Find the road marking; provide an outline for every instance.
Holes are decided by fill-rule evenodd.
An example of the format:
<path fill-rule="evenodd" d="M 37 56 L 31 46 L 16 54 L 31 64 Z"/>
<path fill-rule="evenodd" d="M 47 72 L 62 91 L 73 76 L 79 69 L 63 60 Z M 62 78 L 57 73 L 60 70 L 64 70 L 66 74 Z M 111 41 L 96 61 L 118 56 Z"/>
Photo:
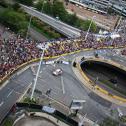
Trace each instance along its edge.
<path fill-rule="evenodd" d="M 12 89 L 10 93 L 9 91 L 9 95 L 8 93 L 7 98 L 13 93 L 13 91 Z"/>
<path fill-rule="evenodd" d="M 14 92 L 17 94 L 23 94 L 19 92 L 18 92 L 13 89 L 13 91 Z M 12 90 L 11 88 L 7 88 L 11 90 Z"/>
<path fill-rule="evenodd" d="M 63 76 L 61 76 L 61 82 L 63 94 L 65 94 L 64 82 L 63 81 Z"/>
<path fill-rule="evenodd" d="M 19 84 L 19 86 L 25 87 L 23 86 L 27 85 L 28 82 L 24 80 L 23 79 L 23 83 L 22 85 L 22 81 L 18 79 L 19 80 L 10 80 L 13 82 L 17 84 Z M 17 87 L 18 87 L 18 86 L 17 85 Z"/>
<path fill-rule="evenodd" d="M 0 104 L 0 108 L 4 103 L 3 100 Z"/>

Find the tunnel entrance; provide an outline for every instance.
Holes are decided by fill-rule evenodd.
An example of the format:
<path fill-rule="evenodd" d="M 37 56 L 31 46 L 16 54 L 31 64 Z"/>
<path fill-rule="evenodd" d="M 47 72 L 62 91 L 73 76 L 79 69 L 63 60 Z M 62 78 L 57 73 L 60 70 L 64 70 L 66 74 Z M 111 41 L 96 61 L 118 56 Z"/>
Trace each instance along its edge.
<path fill-rule="evenodd" d="M 113 93 L 117 95 L 122 96 L 126 98 L 126 71 L 122 70 L 122 69 L 107 63 L 98 61 L 86 61 L 81 63 L 81 67 L 84 73 L 93 81 L 98 85 L 106 89 L 107 90 L 109 91 L 107 92 Z"/>

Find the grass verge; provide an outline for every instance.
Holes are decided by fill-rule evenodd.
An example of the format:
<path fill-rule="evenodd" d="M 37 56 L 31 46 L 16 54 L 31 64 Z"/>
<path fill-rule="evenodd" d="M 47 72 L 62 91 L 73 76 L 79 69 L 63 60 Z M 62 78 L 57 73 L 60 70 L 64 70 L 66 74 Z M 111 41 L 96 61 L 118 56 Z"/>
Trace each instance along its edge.
<path fill-rule="evenodd" d="M 2 126 L 12 126 L 13 124 L 13 120 L 12 119 L 8 117 L 9 118 L 6 118 Z"/>

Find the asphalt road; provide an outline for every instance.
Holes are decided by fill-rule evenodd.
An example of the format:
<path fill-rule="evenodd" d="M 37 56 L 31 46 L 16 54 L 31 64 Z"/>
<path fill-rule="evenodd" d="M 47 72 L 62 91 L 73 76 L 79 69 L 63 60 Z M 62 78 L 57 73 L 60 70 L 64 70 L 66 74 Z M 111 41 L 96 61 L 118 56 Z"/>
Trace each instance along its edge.
<path fill-rule="evenodd" d="M 23 74 L 23 73 L 19 76 L 14 75 L 14 76 L 7 85 L 0 90 L 0 122 L 1 122 L 10 110 L 11 108 L 21 96 L 27 88 L 31 82 L 33 77 L 33 76 L 30 69 L 26 70 L 24 73 L 26 74 Z M 27 78 L 26 76 L 27 74 Z"/>
<path fill-rule="evenodd" d="M 25 12 L 31 15 L 36 17 L 46 23 L 53 27 L 53 28 L 62 34 L 66 35 L 68 37 L 79 37 L 80 35 L 80 30 L 64 23 L 59 20 L 58 20 L 47 15 L 35 10 L 35 9 L 22 5 L 21 5 Z"/>
<path fill-rule="evenodd" d="M 123 94 L 123 93 L 122 94 L 117 91 L 114 90 L 102 82 L 104 80 L 105 80 L 110 83 L 112 84 L 110 81 L 110 79 L 112 79 L 116 77 L 117 79 L 117 89 L 120 89 L 122 93 L 123 91 L 124 93 L 126 88 L 125 83 L 126 81 L 125 74 L 118 71 L 118 70 L 111 67 L 112 68 L 107 68 L 109 67 L 102 65 L 93 63 L 95 64 L 92 65 L 90 64 L 84 68 L 86 68 L 86 70 L 84 70 L 89 77 L 90 78 L 94 81 L 99 85 L 110 92 L 110 93 L 126 98 Z M 99 79 L 96 81 L 96 80 L 97 76 Z"/>
<path fill-rule="evenodd" d="M 117 111 L 118 106 L 122 111 L 123 109 L 123 113 L 126 113 L 126 108 L 113 104 L 94 94 L 88 89 L 86 87 L 82 86 L 82 84 L 76 77 L 73 73 L 71 64 L 67 65 L 63 64 L 58 64 L 54 67 L 53 65 L 42 65 L 41 69 L 42 69 L 39 76 L 36 88 L 38 90 L 45 94 L 47 90 L 51 88 L 52 90 L 50 95 L 51 97 L 68 106 L 69 106 L 71 102 L 73 99 L 86 100 L 86 102 L 83 106 L 83 110 L 78 111 L 83 114 L 87 114 L 87 117 L 94 121 L 100 121 L 102 120 L 109 115 L 110 117 L 110 110 L 113 109 Z M 19 98 L 27 88 L 34 79 L 35 77 L 32 72 L 31 68 L 29 68 L 18 76 L 14 75 L 13 76 L 13 77 L 7 85 L 1 90 L 0 91 L 0 121 L 2 121 L 2 120 L 8 112 L 9 110 L 12 106 Z M 71 60 L 77 56 L 80 55 L 87 57 L 93 55 L 95 51 L 90 51 L 86 52 L 82 52 L 77 54 L 71 55 L 66 56 L 65 58 L 69 60 Z M 62 68 L 63 72 L 62 76 L 58 76 L 56 77 L 52 75 L 52 71 L 56 68 Z M 110 59 L 112 57 L 105 54 L 110 54 L 110 50 L 101 50 L 103 51 L 98 51 L 100 56 L 103 56 Z M 112 117 L 117 117 L 117 114 Z M 35 72 L 37 69 L 37 67 L 35 67 Z"/>
<path fill-rule="evenodd" d="M 48 65 L 44 66 L 43 64 L 43 73 L 41 73 L 39 79 L 38 78 L 38 83 L 36 87 L 37 90 L 42 91 L 42 93 L 46 93 L 47 90 L 51 88 L 52 89 L 51 94 L 50 96 L 55 99 L 59 101 L 68 106 L 70 106 L 71 101 L 74 99 L 82 100 L 86 100 L 86 104 L 85 102 L 84 107 L 80 112 L 84 114 L 87 114 L 87 118 L 88 117 L 93 120 L 96 121 L 97 119 L 101 120 L 105 117 L 107 116 L 105 115 L 110 113 L 107 111 L 106 111 L 103 113 L 102 114 L 102 110 L 107 110 L 111 105 L 111 103 L 107 102 L 109 101 L 103 100 L 103 102 L 101 97 L 98 97 L 92 98 L 92 91 L 91 93 L 88 89 L 84 88 L 83 87 L 80 81 L 78 81 L 78 80 L 74 74 L 70 74 L 72 73 L 71 65 L 64 65 L 59 64 L 58 63 L 57 68 L 61 68 L 63 69 L 63 73 L 61 78 L 61 76 L 58 76 L 56 77 L 52 75 L 52 72 L 54 68 L 52 65 Z M 65 91 L 63 93 L 63 88 L 61 79 L 62 78 L 63 78 L 63 82 L 64 88 Z M 97 100 L 100 101 L 102 101 L 102 104 L 101 102 L 97 102 Z M 108 104 L 109 103 L 109 105 L 108 106 L 104 104 Z"/>

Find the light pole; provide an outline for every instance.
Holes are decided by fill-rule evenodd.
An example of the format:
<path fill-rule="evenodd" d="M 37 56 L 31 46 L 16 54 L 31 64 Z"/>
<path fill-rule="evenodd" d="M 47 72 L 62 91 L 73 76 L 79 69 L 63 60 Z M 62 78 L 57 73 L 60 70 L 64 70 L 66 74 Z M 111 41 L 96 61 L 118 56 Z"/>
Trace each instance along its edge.
<path fill-rule="evenodd" d="M 88 29 L 86 36 L 85 35 L 85 40 L 86 40 L 90 30 L 91 26 L 93 22 L 93 19 L 97 16 L 93 16 Z"/>
<path fill-rule="evenodd" d="M 35 89 L 37 82 L 40 71 L 41 65 L 43 60 L 44 52 L 48 47 L 48 43 L 44 46 L 46 47 L 42 47 L 42 45 L 38 46 L 38 48 L 42 49 L 42 52 L 39 64 L 37 72 L 34 83 L 32 90 L 31 97 L 30 99 L 32 100 Z"/>
<path fill-rule="evenodd" d="M 26 37 L 26 41 L 28 37 L 28 33 L 31 25 L 32 18 L 33 16 L 31 14 L 29 21 L 27 29 Z M 36 8 L 32 7 L 30 8 L 36 10 Z"/>
<path fill-rule="evenodd" d="M 30 17 L 29 23 L 27 28 L 26 39 L 26 41 L 28 37 L 28 33 L 30 28 L 32 18 L 32 14 Z"/>
<path fill-rule="evenodd" d="M 43 13 L 44 3 L 47 3 L 45 2 L 47 1 L 43 0 L 41 11 L 41 13 Z"/>

